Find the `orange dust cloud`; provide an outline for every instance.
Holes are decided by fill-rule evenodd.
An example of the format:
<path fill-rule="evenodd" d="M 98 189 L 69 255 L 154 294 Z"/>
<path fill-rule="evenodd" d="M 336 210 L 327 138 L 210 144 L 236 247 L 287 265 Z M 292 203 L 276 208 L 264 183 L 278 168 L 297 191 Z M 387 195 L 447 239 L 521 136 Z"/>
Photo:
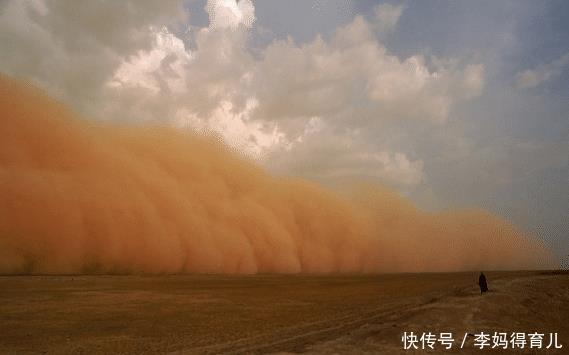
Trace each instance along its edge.
<path fill-rule="evenodd" d="M 0 273 L 178 273 L 182 272 L 249 273 L 440 271 L 536 268 L 549 266 L 550 253 L 538 242 L 523 235 L 511 225 L 483 211 L 430 214 L 420 211 L 402 198 L 380 186 L 354 186 L 348 194 L 337 194 L 307 181 L 274 177 L 231 151 L 216 139 L 182 132 L 170 128 L 100 124 L 77 118 L 69 109 L 37 90 L 0 76 Z"/>

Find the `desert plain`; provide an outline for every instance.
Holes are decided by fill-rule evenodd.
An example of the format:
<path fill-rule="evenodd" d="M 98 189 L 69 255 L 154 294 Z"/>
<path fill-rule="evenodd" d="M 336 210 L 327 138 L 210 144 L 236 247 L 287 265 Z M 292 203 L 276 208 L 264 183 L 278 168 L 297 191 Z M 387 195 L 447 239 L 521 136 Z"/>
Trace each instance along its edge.
<path fill-rule="evenodd" d="M 56 354 L 71 353 L 94 354 L 113 353 L 118 354 L 299 353 L 318 354 L 387 353 L 447 353 L 475 354 L 484 352 L 564 354 L 569 347 L 569 275 L 563 272 L 522 271 L 518 272 L 487 272 L 490 291 L 482 296 L 477 287 L 477 272 L 363 275 L 164 275 L 0 276 L 0 354 Z M 561 349 L 545 349 L 548 338 L 544 340 L 543 349 L 505 350 L 477 349 L 471 335 L 479 332 L 494 332 L 557 333 Z M 456 342 L 449 351 L 437 344 L 435 350 L 403 350 L 402 332 L 426 333 L 452 332 Z M 464 334 L 471 334 L 460 349 Z"/>

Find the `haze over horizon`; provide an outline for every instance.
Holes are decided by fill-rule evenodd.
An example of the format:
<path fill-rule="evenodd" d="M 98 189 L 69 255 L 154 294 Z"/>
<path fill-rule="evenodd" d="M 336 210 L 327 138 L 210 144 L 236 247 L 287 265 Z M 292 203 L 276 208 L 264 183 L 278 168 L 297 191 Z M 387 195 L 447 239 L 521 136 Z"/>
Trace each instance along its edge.
<path fill-rule="evenodd" d="M 227 145 L 277 176 L 301 178 L 331 187 L 342 181 L 365 181 L 387 186 L 429 212 L 481 207 L 510 222 L 543 242 L 560 258 L 569 254 L 569 86 L 569 27 L 563 22 L 569 8 L 563 1 L 537 3 L 528 1 L 478 2 L 457 1 L 436 7 L 433 2 L 307 1 L 288 2 L 243 0 L 90 2 L 37 0 L 0 2 L 0 74 L 33 83 L 95 124 L 162 124 L 181 130 L 217 133 Z"/>

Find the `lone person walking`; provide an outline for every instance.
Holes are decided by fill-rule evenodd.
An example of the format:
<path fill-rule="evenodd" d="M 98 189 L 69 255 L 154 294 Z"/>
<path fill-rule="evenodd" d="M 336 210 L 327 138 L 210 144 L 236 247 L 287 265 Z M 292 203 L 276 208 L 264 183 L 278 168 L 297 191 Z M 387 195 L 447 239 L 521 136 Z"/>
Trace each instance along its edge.
<path fill-rule="evenodd" d="M 485 276 L 482 271 L 480 274 L 478 283 L 480 287 L 481 293 L 482 294 L 488 291 L 487 281 Z"/>

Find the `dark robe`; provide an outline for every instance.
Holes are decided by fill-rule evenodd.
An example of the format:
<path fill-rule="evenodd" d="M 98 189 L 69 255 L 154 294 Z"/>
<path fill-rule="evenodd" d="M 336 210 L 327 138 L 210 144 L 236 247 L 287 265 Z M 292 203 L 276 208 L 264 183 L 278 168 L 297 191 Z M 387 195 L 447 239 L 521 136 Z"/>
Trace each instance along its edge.
<path fill-rule="evenodd" d="M 479 277 L 479 282 L 478 282 L 480 287 L 481 293 L 487 292 L 488 290 L 488 288 L 486 278 L 484 274 L 482 272 Z"/>

